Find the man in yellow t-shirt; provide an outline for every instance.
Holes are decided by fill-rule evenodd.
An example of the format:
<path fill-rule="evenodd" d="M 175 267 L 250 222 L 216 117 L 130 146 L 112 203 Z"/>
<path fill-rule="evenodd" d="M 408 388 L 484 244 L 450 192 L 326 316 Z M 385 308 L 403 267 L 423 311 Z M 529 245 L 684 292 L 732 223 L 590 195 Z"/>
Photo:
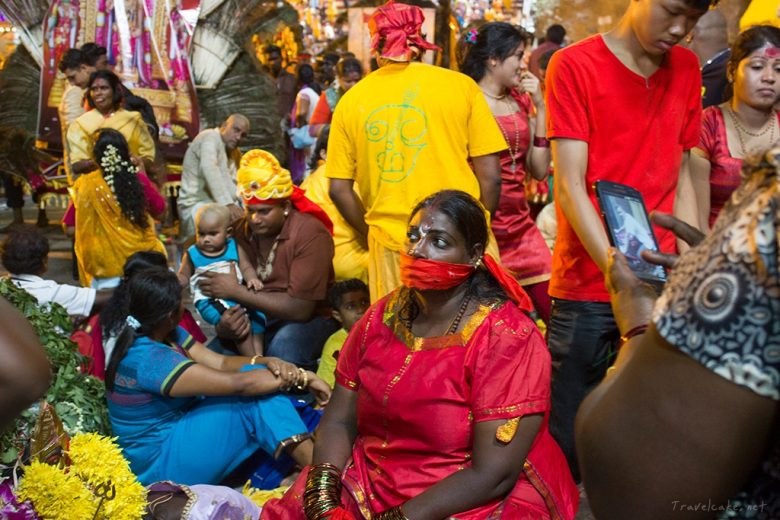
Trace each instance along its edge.
<path fill-rule="evenodd" d="M 380 69 L 367 76 L 344 95 L 335 110 L 331 126 L 326 176 L 330 178 L 330 195 L 343 216 L 367 243 L 369 252 L 369 286 L 373 302 L 400 285 L 399 254 L 404 243 L 408 217 L 415 204 L 427 196 L 443 189 L 460 189 L 478 198 L 492 214 L 497 206 L 501 181 L 498 153 L 508 147 L 477 84 L 467 76 L 453 71 L 412 61 L 426 49 L 437 49 L 421 37 L 420 28 L 424 18 L 418 7 L 391 2 L 376 10 L 369 22 L 372 38 L 372 50 L 378 57 Z M 358 185 L 359 197 L 352 192 L 355 181 Z"/>

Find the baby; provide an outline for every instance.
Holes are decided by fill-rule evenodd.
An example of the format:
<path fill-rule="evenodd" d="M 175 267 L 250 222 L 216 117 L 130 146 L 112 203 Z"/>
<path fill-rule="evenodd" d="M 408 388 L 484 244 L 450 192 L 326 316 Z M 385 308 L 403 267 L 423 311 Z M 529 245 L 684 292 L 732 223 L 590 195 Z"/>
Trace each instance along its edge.
<path fill-rule="evenodd" d="M 230 236 L 230 210 L 225 206 L 217 204 L 206 204 L 198 210 L 195 217 L 196 236 L 194 245 L 189 247 L 183 258 L 178 275 L 183 287 L 189 284 L 195 306 L 205 321 L 214 325 L 218 323 L 223 312 L 228 308 L 239 304 L 228 300 L 208 298 L 200 290 L 198 285 L 203 273 L 208 272 L 230 273 L 231 264 L 237 264 L 236 274 L 239 282 L 244 281 L 250 290 L 259 291 L 263 286 L 245 252 Z M 247 356 L 261 355 L 263 351 L 263 336 L 266 320 L 263 314 L 255 310 L 246 309 L 252 325 L 252 333 L 239 341 L 237 345 L 240 354 Z"/>

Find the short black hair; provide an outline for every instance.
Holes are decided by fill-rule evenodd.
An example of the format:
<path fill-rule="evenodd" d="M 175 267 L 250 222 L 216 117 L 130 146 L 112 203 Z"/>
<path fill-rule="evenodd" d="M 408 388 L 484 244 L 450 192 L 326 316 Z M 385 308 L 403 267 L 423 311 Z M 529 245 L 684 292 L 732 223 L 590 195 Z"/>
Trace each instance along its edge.
<path fill-rule="evenodd" d="M 104 46 L 100 46 L 93 42 L 89 42 L 82 45 L 81 50 L 84 56 L 86 64 L 94 67 L 100 57 L 107 54 L 107 50 Z"/>
<path fill-rule="evenodd" d="M 719 2 L 719 0 L 683 0 L 685 4 L 692 8 L 700 10 L 706 10 L 711 8 L 715 8 Z"/>
<path fill-rule="evenodd" d="M 86 64 L 84 53 L 80 50 L 75 48 L 70 48 L 62 56 L 58 65 L 59 71 L 63 73 L 69 69 L 78 69 L 81 65 Z"/>
<path fill-rule="evenodd" d="M 367 286 L 361 279 L 352 278 L 335 283 L 329 290 L 327 296 L 329 303 L 334 310 L 338 310 L 341 305 L 343 296 L 350 292 L 363 291 L 367 294 L 370 294 Z"/>
<path fill-rule="evenodd" d="M 566 34 L 566 31 L 564 27 L 558 24 L 554 24 L 549 27 L 546 32 L 546 40 L 559 45 L 562 44 Z"/>
<path fill-rule="evenodd" d="M 315 144 L 309 163 L 309 167 L 312 171 L 316 170 L 319 164 L 321 152 L 325 150 L 326 154 L 329 141 L 329 137 L 330 125 L 326 123 L 320 131 Z"/>
<path fill-rule="evenodd" d="M 264 49 L 264 53 L 267 54 L 277 53 L 281 55 L 282 53 L 281 49 L 279 46 L 273 45 L 267 45 Z"/>
<path fill-rule="evenodd" d="M 320 57 L 321 61 L 330 63 L 330 64 L 334 66 L 339 62 L 340 58 L 339 54 L 338 54 L 334 52 L 329 52 L 322 55 L 320 55 Z"/>
<path fill-rule="evenodd" d="M 13 231 L 2 244 L 2 263 L 11 274 L 27 274 L 38 275 L 44 271 L 49 250 L 49 244 L 48 239 L 34 228 L 24 226 Z"/>

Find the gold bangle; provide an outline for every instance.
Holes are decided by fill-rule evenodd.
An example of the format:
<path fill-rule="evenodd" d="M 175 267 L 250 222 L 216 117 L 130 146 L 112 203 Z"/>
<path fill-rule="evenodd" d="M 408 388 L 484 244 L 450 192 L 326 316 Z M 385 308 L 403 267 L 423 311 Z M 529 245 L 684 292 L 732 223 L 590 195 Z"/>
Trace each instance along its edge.
<path fill-rule="evenodd" d="M 252 357 L 250 361 L 250 365 L 256 365 L 257 361 L 257 359 L 263 357 L 262 355 L 256 355 Z"/>
<path fill-rule="evenodd" d="M 409 520 L 402 511 L 401 506 L 397 506 L 383 512 L 376 516 L 377 520 Z"/>
<path fill-rule="evenodd" d="M 333 509 L 340 507 L 341 483 L 340 476 L 340 472 L 336 466 L 328 463 L 324 463 L 311 466 L 308 473 L 305 489 L 303 495 L 304 511 L 308 519 L 313 520 L 321 520 L 327 517 L 327 513 Z"/>
<path fill-rule="evenodd" d="M 308 386 L 308 375 L 306 371 L 302 368 L 298 368 L 299 374 L 303 377 L 303 381 L 301 382 L 299 381 L 295 386 L 296 389 L 301 390 L 305 390 Z"/>

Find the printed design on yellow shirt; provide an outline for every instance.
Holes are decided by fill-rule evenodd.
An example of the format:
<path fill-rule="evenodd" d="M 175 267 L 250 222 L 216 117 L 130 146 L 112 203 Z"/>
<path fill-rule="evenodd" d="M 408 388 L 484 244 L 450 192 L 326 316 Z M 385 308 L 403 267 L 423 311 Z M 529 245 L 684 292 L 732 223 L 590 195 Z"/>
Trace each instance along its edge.
<path fill-rule="evenodd" d="M 378 107 L 367 118 L 365 128 L 367 140 L 377 148 L 375 160 L 380 173 L 380 180 L 384 182 L 396 183 L 405 180 L 414 170 L 419 155 L 428 144 L 426 139 L 428 132 L 426 112 L 413 104 L 418 94 L 418 87 L 415 88 L 405 91 L 402 104 L 389 104 Z"/>

